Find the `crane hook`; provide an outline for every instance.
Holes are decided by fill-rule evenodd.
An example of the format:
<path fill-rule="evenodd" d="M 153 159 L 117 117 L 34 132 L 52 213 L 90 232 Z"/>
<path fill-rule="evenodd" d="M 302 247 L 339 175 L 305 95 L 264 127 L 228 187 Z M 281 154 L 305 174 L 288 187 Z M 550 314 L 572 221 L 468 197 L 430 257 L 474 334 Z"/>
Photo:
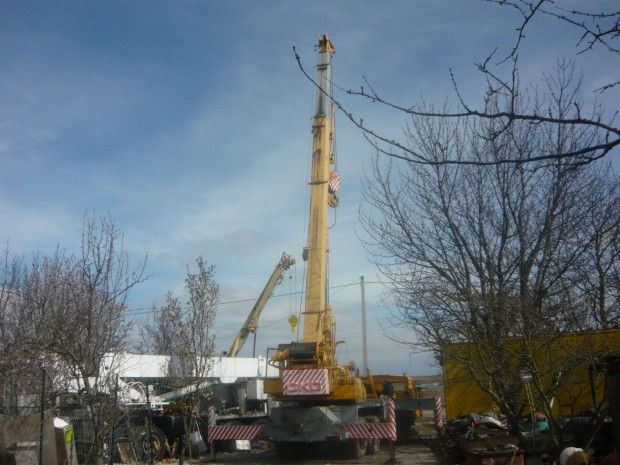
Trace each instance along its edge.
<path fill-rule="evenodd" d="M 328 200 L 328 205 L 333 208 L 334 208 L 338 207 L 339 203 L 339 199 L 336 194 L 337 193 L 333 193 L 329 195 Z"/>

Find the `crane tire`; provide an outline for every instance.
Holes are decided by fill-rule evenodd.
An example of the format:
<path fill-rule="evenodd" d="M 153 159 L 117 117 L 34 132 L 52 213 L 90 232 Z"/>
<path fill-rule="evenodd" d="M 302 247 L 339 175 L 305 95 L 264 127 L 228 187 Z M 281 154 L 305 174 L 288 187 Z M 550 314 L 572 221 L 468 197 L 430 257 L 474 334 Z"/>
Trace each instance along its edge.
<path fill-rule="evenodd" d="M 151 426 L 150 445 L 152 446 L 153 458 L 156 461 L 160 461 L 164 458 L 166 441 L 166 437 L 162 430 L 155 426 Z M 149 457 L 149 441 L 148 430 L 145 429 L 143 433 L 141 434 L 140 439 L 143 460 L 148 463 Z"/>
<path fill-rule="evenodd" d="M 342 450 L 341 448 L 343 458 L 348 459 L 360 459 L 365 456 L 368 444 L 368 440 L 364 438 L 356 438 L 354 439 L 350 439 L 342 443 L 341 442 Z M 367 421 L 361 416 L 358 420 L 359 423 L 364 423 Z"/>
<path fill-rule="evenodd" d="M 367 443 L 366 439 L 350 439 L 340 444 L 342 447 L 342 454 L 344 459 L 360 459 L 364 457 L 366 453 Z"/>

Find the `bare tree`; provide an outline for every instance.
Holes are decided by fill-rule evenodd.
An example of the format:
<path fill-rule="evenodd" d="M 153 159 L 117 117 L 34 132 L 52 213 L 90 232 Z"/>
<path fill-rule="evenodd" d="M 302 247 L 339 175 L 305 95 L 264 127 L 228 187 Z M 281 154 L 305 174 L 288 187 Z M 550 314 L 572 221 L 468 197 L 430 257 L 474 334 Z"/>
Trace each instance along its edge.
<path fill-rule="evenodd" d="M 21 392 L 21 388 L 30 381 L 24 369 L 31 365 L 23 363 L 26 357 L 23 353 L 18 334 L 19 322 L 15 310 L 20 301 L 19 286 L 24 270 L 23 260 L 13 255 L 7 245 L 1 261 L 0 304 L 0 412 L 8 414 L 16 414 L 18 404 L 17 397 Z"/>
<path fill-rule="evenodd" d="M 106 353 L 120 350 L 125 344 L 130 325 L 126 318 L 127 300 L 130 290 L 145 280 L 146 257 L 133 267 L 123 245 L 123 235 L 110 217 L 99 217 L 84 215 L 80 254 L 72 254 L 58 245 L 52 255 L 35 252 L 30 263 L 8 269 L 3 287 L 9 289 L 11 297 L 3 310 L 8 316 L 10 340 L 14 348 L 21 353 L 21 364 L 27 359 L 31 372 L 43 367 L 55 389 L 47 390 L 52 396 L 70 384 L 78 390 L 77 397 L 81 403 L 92 410 L 94 429 L 93 449 L 87 453 L 93 458 L 101 455 L 103 446 L 107 438 L 107 426 L 110 422 L 107 397 L 110 393 L 108 383 L 100 377 L 102 361 Z M 62 380 L 66 386 L 59 385 Z"/>
<path fill-rule="evenodd" d="M 485 0 L 488 2 L 511 8 L 519 13 L 522 19 L 516 29 L 517 35 L 514 45 L 508 57 L 513 57 L 518 53 L 520 45 L 525 38 L 527 29 L 536 16 L 547 16 L 571 26 L 577 33 L 576 47 L 577 45 L 579 54 L 584 54 L 598 47 L 602 47 L 612 55 L 620 55 L 620 48 L 618 41 L 620 34 L 620 10 L 611 6 L 605 11 L 595 10 L 593 6 L 585 4 L 581 5 L 577 8 L 564 8 L 561 3 L 550 0 Z M 606 84 L 597 91 L 604 91 L 620 84 L 620 81 L 613 81 Z"/>
<path fill-rule="evenodd" d="M 580 230 L 574 230 L 573 241 L 586 241 L 589 245 L 574 272 L 574 277 L 570 282 L 570 294 L 579 302 L 583 312 L 580 319 L 584 328 L 607 329 L 620 327 L 620 186 L 617 179 L 612 176 L 606 176 L 601 171 L 609 171 L 609 166 L 596 167 L 595 174 L 596 182 L 591 183 L 590 198 L 586 199 L 588 214 Z"/>
<path fill-rule="evenodd" d="M 184 322 L 182 302 L 170 292 L 167 292 L 164 297 L 164 304 L 160 306 L 154 303 L 151 308 L 150 314 L 153 321 L 144 322 L 140 327 L 140 339 L 137 343 L 135 348 L 139 353 L 148 354 L 166 355 L 171 356 L 179 350 L 178 345 L 180 344 L 179 335 L 183 330 Z"/>
<path fill-rule="evenodd" d="M 146 259 L 132 268 L 129 257 L 123 246 L 123 236 L 110 217 L 97 217 L 85 215 L 82 232 L 81 251 L 80 255 L 70 254 L 59 246 L 51 257 L 39 253 L 35 254 L 22 287 L 25 305 L 36 317 L 33 322 L 33 335 L 44 341 L 44 349 L 61 357 L 71 369 L 85 396 L 94 396 L 98 394 L 98 380 L 101 362 L 105 353 L 119 350 L 125 345 L 130 323 L 125 317 L 129 292 L 134 287 L 145 280 Z"/>
<path fill-rule="evenodd" d="M 205 377 L 210 368 L 203 363 L 214 353 L 215 347 L 213 326 L 215 322 L 219 300 L 219 286 L 215 280 L 215 265 L 208 265 L 202 257 L 198 257 L 196 261 L 198 268 L 198 273 L 191 273 L 188 267 L 185 283 L 188 298 L 186 305 L 182 305 L 181 299 L 168 292 L 165 296 L 165 302 L 163 306 L 153 308 L 153 323 L 147 323 L 143 329 L 144 345 L 156 353 L 163 355 L 170 355 L 176 359 L 170 373 L 171 376 L 184 378 L 197 377 Z"/>
<path fill-rule="evenodd" d="M 396 301 L 395 323 L 413 329 L 419 341 L 401 341 L 436 352 L 440 359 L 459 361 L 474 381 L 498 404 L 514 426 L 528 406 L 522 401 L 523 371 L 531 375 L 535 405 L 551 416 L 551 402 L 558 388 L 558 373 L 569 372 L 567 365 L 576 361 L 557 349 L 561 334 L 581 328 L 583 310 L 572 286 L 583 262 L 595 264 L 587 255 L 593 251 L 594 230 L 614 230 L 619 213 L 610 206 L 607 222 L 595 213 L 604 207 L 597 203 L 597 186 L 618 186 L 618 179 L 593 166 L 561 160 L 531 161 L 532 155 L 545 150 L 567 153 L 576 152 L 601 136 L 582 128 L 515 120 L 507 126 L 499 119 L 476 120 L 413 116 L 407 132 L 410 148 L 433 163 L 397 165 L 378 156 L 364 195 L 370 207 L 362 209 L 361 218 L 369 239 L 365 244 L 389 284 L 389 291 Z M 570 66 L 561 63 L 548 83 L 550 110 L 560 114 L 579 99 Z M 524 113 L 533 105 L 540 112 L 544 108 L 539 95 L 530 90 L 514 96 L 497 94 L 487 101 L 488 112 L 500 112 L 507 106 Z M 423 114 L 446 113 L 425 106 Z M 511 160 L 519 163 L 493 163 L 498 160 Z M 460 159 L 476 163 L 459 164 Z"/>
<path fill-rule="evenodd" d="M 146 324 L 142 329 L 143 347 L 149 347 L 158 354 L 171 356 L 165 388 L 179 390 L 179 400 L 180 411 L 184 416 L 186 438 L 189 442 L 189 433 L 195 430 L 195 414 L 199 413 L 208 394 L 208 378 L 212 369 L 211 360 L 215 350 L 215 338 L 214 327 L 220 296 L 219 285 L 215 280 L 215 265 L 209 265 L 201 256 L 196 261 L 198 270 L 194 274 L 188 268 L 185 280 L 185 288 L 187 292 L 187 301 L 183 306 L 181 299 L 168 292 L 163 306 L 153 308 L 153 323 Z"/>
<path fill-rule="evenodd" d="M 329 96 L 350 121 L 359 128 L 370 145 L 380 154 L 410 163 L 421 164 L 473 164 L 478 166 L 560 160 L 574 164 L 584 164 L 603 158 L 614 150 L 620 143 L 620 129 L 615 121 L 618 108 L 612 108 L 609 113 L 603 112 L 597 100 L 590 107 L 578 102 L 562 111 L 540 111 L 550 109 L 545 106 L 532 106 L 527 109 L 517 106 L 520 91 L 523 86 L 517 79 L 520 58 L 518 52 L 528 26 L 540 17 L 550 17 L 577 30 L 578 53 L 586 53 L 596 47 L 603 47 L 609 54 L 610 60 L 617 60 L 620 53 L 620 10 L 610 3 L 604 11 L 594 11 L 585 2 L 581 8 L 571 10 L 563 9 L 558 2 L 550 0 L 485 0 L 491 3 L 512 7 L 520 13 L 522 21 L 516 28 L 515 44 L 503 57 L 497 49 L 475 65 L 486 81 L 487 89 L 479 104 L 469 102 L 463 96 L 457 79 L 451 69 L 454 94 L 458 103 L 458 108 L 429 109 L 424 102 L 411 105 L 387 100 L 366 78 L 358 90 L 334 85 L 345 96 L 355 96 L 405 115 L 444 119 L 488 121 L 496 122 L 496 132 L 508 131 L 512 125 L 518 123 L 543 124 L 561 130 L 588 132 L 594 136 L 591 142 L 569 150 L 554 146 L 541 147 L 539 151 L 521 154 L 520 158 L 504 157 L 482 160 L 466 157 L 450 157 L 436 159 L 408 144 L 406 140 L 397 140 L 378 131 L 350 112 L 346 103 L 335 94 Z M 619 81 L 607 82 L 596 91 L 602 94 L 618 86 Z M 499 109 L 490 104 L 499 94 L 508 104 Z M 295 53 L 299 66 L 306 78 L 312 81 L 312 77 L 304 69 L 299 56 Z M 541 76 L 544 83 L 548 78 Z"/>

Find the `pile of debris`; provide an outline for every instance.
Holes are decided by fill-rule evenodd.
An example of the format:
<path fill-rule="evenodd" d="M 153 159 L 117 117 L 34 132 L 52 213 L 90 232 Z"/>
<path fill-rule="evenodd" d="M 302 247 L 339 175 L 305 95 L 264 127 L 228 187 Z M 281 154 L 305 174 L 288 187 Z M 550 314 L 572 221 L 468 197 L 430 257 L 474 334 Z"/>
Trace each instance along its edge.
<path fill-rule="evenodd" d="M 443 434 L 445 440 L 455 456 L 466 460 L 469 465 L 476 465 L 492 462 L 497 465 L 505 464 L 522 465 L 524 452 L 519 446 L 519 437 L 510 433 L 504 417 L 498 417 L 493 413 L 472 413 L 465 416 L 449 421 Z"/>
<path fill-rule="evenodd" d="M 526 456 L 535 456 L 544 464 L 575 465 L 590 465 L 594 464 L 619 465 L 613 447 L 614 442 L 610 424 L 611 418 L 601 424 L 596 430 L 592 429 L 593 417 L 585 415 L 557 419 L 564 434 L 565 443 L 562 447 L 555 445 L 551 437 L 548 419 L 541 413 L 535 412 L 532 416 L 524 419 L 519 425 L 519 432 L 510 431 L 505 417 L 499 417 L 493 413 L 472 413 L 449 421 L 442 432 L 445 447 L 452 456 L 471 465 L 524 465 Z M 570 444 L 586 444 L 583 448 L 575 447 Z"/>

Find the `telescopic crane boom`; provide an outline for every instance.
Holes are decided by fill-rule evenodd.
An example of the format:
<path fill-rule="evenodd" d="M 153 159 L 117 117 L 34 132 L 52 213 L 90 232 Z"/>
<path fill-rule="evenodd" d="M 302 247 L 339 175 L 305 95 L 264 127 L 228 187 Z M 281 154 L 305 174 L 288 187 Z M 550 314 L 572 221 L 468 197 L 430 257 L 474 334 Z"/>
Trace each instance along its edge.
<path fill-rule="evenodd" d="M 338 174 L 330 169 L 334 162 L 334 115 L 333 104 L 329 97 L 331 93 L 331 59 L 334 53 L 333 44 L 327 35 L 321 35 L 319 40 L 316 84 L 318 88 L 316 106 L 312 124 L 312 161 L 310 185 L 310 201 L 307 246 L 304 254 L 307 260 L 305 308 L 303 315 L 303 341 L 280 345 L 279 349 L 272 359 L 281 368 L 282 380 L 281 386 L 270 385 L 272 395 L 279 400 L 298 398 L 308 402 L 318 399 L 322 401 L 332 400 L 349 401 L 367 398 L 361 378 L 353 374 L 350 365 L 337 365 L 335 358 L 335 326 L 328 300 L 327 266 L 329 250 L 328 219 L 328 206 L 338 206 L 336 195 Z"/>
<path fill-rule="evenodd" d="M 261 314 L 275 287 L 281 282 L 284 273 L 288 268 L 296 262 L 288 254 L 283 253 L 273 272 L 264 288 L 231 346 L 227 355 L 235 358 L 245 343 L 250 333 L 255 333 L 258 327 L 258 321 Z"/>

